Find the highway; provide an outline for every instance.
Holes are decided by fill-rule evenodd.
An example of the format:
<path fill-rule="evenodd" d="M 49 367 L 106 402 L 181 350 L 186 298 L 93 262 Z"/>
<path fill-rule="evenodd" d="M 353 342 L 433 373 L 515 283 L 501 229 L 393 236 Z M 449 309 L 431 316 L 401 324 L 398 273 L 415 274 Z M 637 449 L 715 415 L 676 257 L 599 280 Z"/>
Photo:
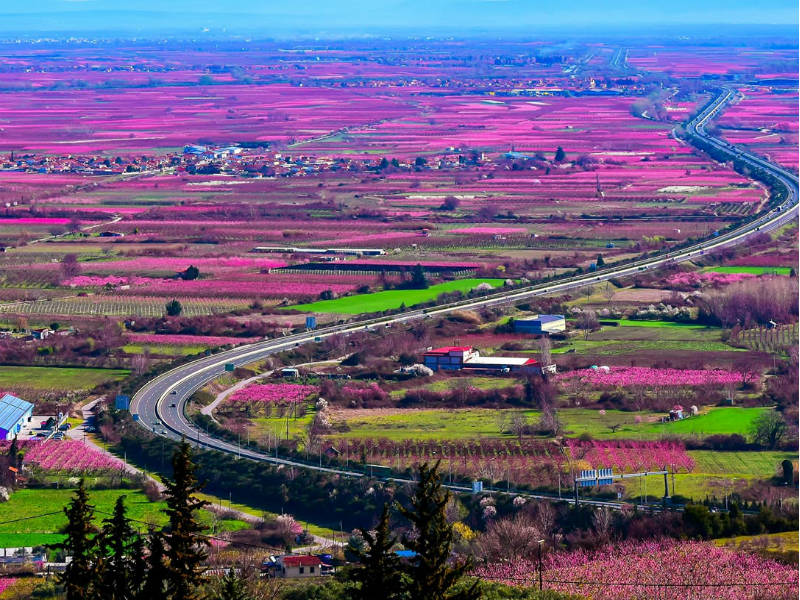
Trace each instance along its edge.
<path fill-rule="evenodd" d="M 130 411 L 138 416 L 138 423 L 153 432 L 176 440 L 186 438 L 201 447 L 219 450 L 257 461 L 307 468 L 354 477 L 364 477 L 363 473 L 346 469 L 332 468 L 285 459 L 254 451 L 206 434 L 188 421 L 184 414 L 185 403 L 194 392 L 224 372 L 225 364 L 245 365 L 297 346 L 335 335 L 341 335 L 443 315 L 458 310 L 515 303 L 538 296 L 564 292 L 611 279 L 654 269 L 666 264 L 687 261 L 701 254 L 723 247 L 746 243 L 751 236 L 776 229 L 797 218 L 798 186 L 797 176 L 757 156 L 730 145 L 726 142 L 709 136 L 704 128 L 735 96 L 735 91 L 724 87 L 715 100 L 707 105 L 694 119 L 685 125 L 687 131 L 702 137 L 731 156 L 772 173 L 786 185 L 789 193 L 782 205 L 774 207 L 731 231 L 689 247 L 615 267 L 611 266 L 601 270 L 550 283 L 543 283 L 423 310 L 409 310 L 399 314 L 375 319 L 363 319 L 239 347 L 181 365 L 153 379 L 136 392 L 131 403 Z M 617 508 L 620 503 L 595 501 L 590 503 Z M 457 491 L 469 491 L 464 486 L 448 486 Z M 551 499 L 553 497 L 527 494 L 532 497 Z"/>

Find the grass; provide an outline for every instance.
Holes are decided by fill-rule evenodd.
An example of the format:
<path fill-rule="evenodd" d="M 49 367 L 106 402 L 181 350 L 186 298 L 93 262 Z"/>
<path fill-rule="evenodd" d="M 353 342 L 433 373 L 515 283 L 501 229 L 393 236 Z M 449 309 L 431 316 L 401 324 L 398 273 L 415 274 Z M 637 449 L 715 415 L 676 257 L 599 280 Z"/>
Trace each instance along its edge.
<path fill-rule="evenodd" d="M 767 550 L 776 549 L 798 552 L 798 533 L 794 531 L 767 534 L 749 535 L 715 539 L 714 543 L 719 546 L 733 545 L 737 547 L 748 547 L 762 541 L 767 543 Z"/>
<path fill-rule="evenodd" d="M 488 283 L 496 287 L 503 285 L 504 279 L 480 278 L 470 278 L 450 281 L 439 284 L 433 285 L 426 289 L 400 290 L 390 290 L 352 296 L 346 296 L 332 300 L 325 300 L 312 303 L 292 306 L 287 308 L 307 312 L 353 314 L 371 313 L 400 308 L 401 304 L 412 306 L 434 300 L 441 294 L 459 291 L 466 293 L 482 283 Z"/>
<path fill-rule="evenodd" d="M 791 271 L 790 267 L 753 266 L 734 266 L 716 266 L 703 269 L 705 272 L 728 273 L 742 273 L 758 275 L 767 274 L 789 275 Z"/>
<path fill-rule="evenodd" d="M 3 521 L 17 521 L 0 526 L 0 547 L 13 547 L 21 545 L 13 542 L 27 541 L 29 546 L 56 542 L 63 538 L 59 532 L 66 522 L 66 518 L 62 510 L 68 503 L 74 492 L 74 489 L 20 489 L 13 493 L 9 501 L 2 505 Z M 89 490 L 90 501 L 96 508 L 95 521 L 97 525 L 112 512 L 114 504 L 119 496 L 125 495 L 129 518 L 159 525 L 165 522 L 165 516 L 160 512 L 166 505 L 162 502 L 154 503 L 149 501 L 140 490 Z M 142 530 L 147 528 L 141 524 Z"/>
<path fill-rule="evenodd" d="M 610 319 L 601 319 L 604 321 L 614 321 L 621 327 L 638 327 L 661 328 L 675 328 L 698 329 L 709 329 L 704 325 L 700 325 L 696 324 L 671 321 L 651 320 Z"/>
<path fill-rule="evenodd" d="M 244 513 L 267 520 L 276 518 L 278 514 L 259 509 L 250 505 L 231 501 L 209 494 L 197 494 L 198 498 L 205 500 L 215 505 Z M 334 529 L 306 522 L 302 522 L 309 532 L 315 535 L 331 538 L 337 533 Z M 242 521 L 236 521 L 238 524 Z"/>
<path fill-rule="evenodd" d="M 503 433 L 507 428 L 507 423 L 514 414 L 521 414 L 532 424 L 540 417 L 538 410 L 506 410 L 501 412 L 491 409 L 447 409 L 400 410 L 376 416 L 345 418 L 348 430 L 332 436 L 346 438 L 433 439 L 446 439 L 450 440 L 480 437 L 507 438 L 513 435 Z M 662 413 L 607 410 L 603 416 L 598 410 L 573 408 L 560 410 L 559 415 L 569 436 L 576 436 L 587 433 L 598 439 L 658 439 L 664 436 L 678 436 L 747 433 L 752 422 L 767 408 L 714 407 L 704 414 L 676 422 L 664 423 L 656 422 Z M 292 429 L 290 422 L 290 434 L 302 431 L 302 425 Z M 611 425 L 621 425 L 615 432 L 611 430 Z M 642 418 L 641 424 L 634 422 L 637 416 Z"/>
<path fill-rule="evenodd" d="M 127 354 L 143 354 L 147 351 L 148 353 L 158 355 L 181 356 L 187 356 L 197 354 L 205 351 L 209 347 L 201 345 L 182 346 L 170 345 L 153 345 L 129 344 L 122 347 L 122 350 Z"/>
<path fill-rule="evenodd" d="M 287 418 L 275 416 L 273 417 L 258 417 L 250 419 L 252 425 L 249 429 L 251 440 L 266 440 L 268 434 L 274 438 L 276 431 L 283 440 L 286 436 L 287 426 Z M 290 439 L 296 436 L 302 436 L 307 429 L 314 415 L 313 411 L 308 411 L 304 416 L 296 418 L 289 417 L 288 422 L 288 430 Z"/>
<path fill-rule="evenodd" d="M 643 321 L 619 320 L 620 326 L 603 326 L 600 331 L 591 333 L 588 340 L 578 337 L 570 338 L 566 344 L 553 348 L 553 354 L 561 354 L 572 350 L 576 352 L 603 355 L 626 355 L 638 352 L 669 351 L 720 352 L 741 352 L 747 349 L 732 347 L 722 340 L 723 330 L 718 328 L 687 324 L 658 321 Z"/>
<path fill-rule="evenodd" d="M 40 389 L 54 389 L 89 390 L 107 381 L 119 381 L 128 376 L 130 371 L 121 369 L 51 367 L 4 366 L 0 370 L 0 389 L 8 389 L 17 386 L 30 387 Z"/>
<path fill-rule="evenodd" d="M 774 451 L 744 452 L 689 451 L 688 454 L 695 460 L 696 466 L 692 473 L 676 475 L 676 493 L 700 501 L 706 496 L 716 495 L 718 497 L 724 496 L 725 488 L 729 490 L 738 482 L 756 479 L 767 479 L 773 476 L 782 460 L 787 459 L 797 462 L 797 453 Z"/>
<path fill-rule="evenodd" d="M 56 543 L 63 539 L 63 535 L 59 532 L 67 521 L 62 509 L 69 503 L 75 489 L 66 489 L 20 489 L 13 493 L 9 501 L 3 504 L 3 521 L 16 521 L 0 525 L 0 547 L 32 546 Z M 89 490 L 90 503 L 95 507 L 95 524 L 99 526 L 102 520 L 109 516 L 118 497 L 124 495 L 129 518 L 134 521 L 134 527 L 143 531 L 147 529 L 147 524 L 162 525 L 167 521 L 163 511 L 167 507 L 165 502 L 150 502 L 142 491 L 129 489 L 114 489 L 110 490 Z M 240 530 L 248 526 L 245 522 L 235 519 L 223 519 L 216 522 L 216 532 Z M 201 511 L 198 519 L 203 523 L 210 526 L 214 519 L 209 511 Z"/>

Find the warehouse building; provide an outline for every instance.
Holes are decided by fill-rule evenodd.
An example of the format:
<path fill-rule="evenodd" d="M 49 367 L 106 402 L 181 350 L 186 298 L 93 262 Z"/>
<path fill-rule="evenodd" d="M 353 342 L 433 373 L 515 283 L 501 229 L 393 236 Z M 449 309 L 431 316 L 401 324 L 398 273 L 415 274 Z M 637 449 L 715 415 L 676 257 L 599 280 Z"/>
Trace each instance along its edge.
<path fill-rule="evenodd" d="M 24 423 L 32 417 L 34 405 L 10 394 L 5 394 L 0 400 L 0 440 L 11 440 L 22 430 Z"/>
<path fill-rule="evenodd" d="M 428 350 L 424 355 L 424 364 L 433 371 L 446 370 L 454 371 L 459 370 L 467 370 L 476 372 L 497 373 L 507 373 L 518 372 L 532 374 L 541 374 L 545 372 L 555 372 L 555 364 L 544 367 L 535 359 L 526 357 L 507 357 L 501 356 L 483 357 L 476 349 L 466 346 L 451 346 Z"/>
<path fill-rule="evenodd" d="M 515 332 L 524 333 L 549 335 L 550 334 L 563 332 L 566 330 L 565 315 L 535 315 L 531 317 L 522 319 L 515 319 L 513 322 Z"/>

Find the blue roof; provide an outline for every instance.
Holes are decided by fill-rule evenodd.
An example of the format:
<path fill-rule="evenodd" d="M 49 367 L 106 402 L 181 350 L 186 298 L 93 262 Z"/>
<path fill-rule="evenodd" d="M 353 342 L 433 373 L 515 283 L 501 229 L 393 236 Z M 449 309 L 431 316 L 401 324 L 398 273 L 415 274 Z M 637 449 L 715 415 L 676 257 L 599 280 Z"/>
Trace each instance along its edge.
<path fill-rule="evenodd" d="M 528 323 L 536 323 L 534 322 L 546 323 L 563 320 L 565 320 L 564 315 L 553 315 L 542 314 L 527 318 L 516 319 L 515 322 Z"/>
<path fill-rule="evenodd" d="M 34 405 L 10 394 L 5 394 L 0 400 L 0 429 L 9 431 L 25 416 L 27 412 L 32 411 Z"/>
<path fill-rule="evenodd" d="M 395 552 L 396 556 L 400 557 L 401 558 L 413 558 L 418 554 L 414 551 L 410 550 L 396 550 Z"/>

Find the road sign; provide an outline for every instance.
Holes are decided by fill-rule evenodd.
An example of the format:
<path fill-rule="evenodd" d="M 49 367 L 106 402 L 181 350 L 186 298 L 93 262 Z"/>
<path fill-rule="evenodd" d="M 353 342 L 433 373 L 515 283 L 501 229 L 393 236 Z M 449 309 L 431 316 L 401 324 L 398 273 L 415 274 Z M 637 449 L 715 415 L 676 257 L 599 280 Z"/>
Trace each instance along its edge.
<path fill-rule="evenodd" d="M 612 468 L 605 468 L 603 469 L 580 470 L 580 476 L 575 480 L 579 487 L 591 487 L 599 485 L 610 485 L 613 481 L 614 477 Z"/>
<path fill-rule="evenodd" d="M 235 371 L 235 367 L 236 368 L 234 363 L 226 363 L 224 366 L 224 370 L 227 372 L 231 372 Z"/>
<path fill-rule="evenodd" d="M 479 480 L 477 481 L 473 481 L 472 484 L 472 493 L 474 494 L 481 493 L 483 490 L 483 482 Z"/>
<path fill-rule="evenodd" d="M 317 325 L 316 316 L 307 316 L 305 321 L 306 325 L 306 329 L 310 329 L 311 330 L 316 329 Z"/>
<path fill-rule="evenodd" d="M 135 421 L 139 421 L 139 414 L 137 413 L 133 413 L 132 416 L 133 420 Z"/>
<path fill-rule="evenodd" d="M 130 406 L 130 396 L 126 395 L 118 394 L 115 398 L 115 408 L 118 410 L 129 410 Z"/>

